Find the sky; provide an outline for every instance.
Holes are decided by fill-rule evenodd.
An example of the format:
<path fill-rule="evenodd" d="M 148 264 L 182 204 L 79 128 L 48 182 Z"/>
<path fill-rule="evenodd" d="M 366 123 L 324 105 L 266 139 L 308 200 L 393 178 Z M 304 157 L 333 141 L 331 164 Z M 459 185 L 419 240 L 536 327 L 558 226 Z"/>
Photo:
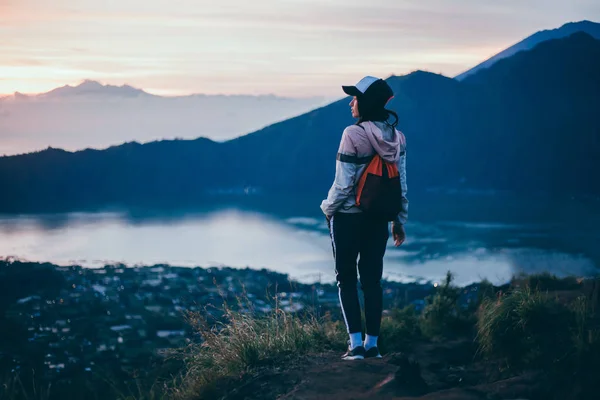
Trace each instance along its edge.
<path fill-rule="evenodd" d="M 539 30 L 557 28 L 567 22 L 585 20 L 600 21 L 600 1 L 594 0 L 218 0 L 0 0 L 0 93 L 39 93 L 67 84 L 76 85 L 86 78 L 116 85 L 129 84 L 156 94 L 175 95 L 195 93 L 214 94 L 269 94 L 298 97 L 338 95 L 342 84 L 353 84 L 365 75 L 385 76 L 406 74 L 419 68 L 453 77 Z"/>

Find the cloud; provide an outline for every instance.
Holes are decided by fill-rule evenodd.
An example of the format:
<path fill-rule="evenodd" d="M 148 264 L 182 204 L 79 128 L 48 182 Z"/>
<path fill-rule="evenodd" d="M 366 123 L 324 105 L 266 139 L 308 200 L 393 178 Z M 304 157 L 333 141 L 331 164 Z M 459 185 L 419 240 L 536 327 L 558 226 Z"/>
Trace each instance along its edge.
<path fill-rule="evenodd" d="M 10 59 L 2 59 L 0 62 L 0 68 L 5 67 L 17 67 L 40 66 L 45 64 L 41 61 L 33 58 L 14 58 Z"/>
<path fill-rule="evenodd" d="M 370 0 L 263 0 L 256 2 L 241 0 L 179 0 L 176 7 L 166 0 L 127 0 L 99 2 L 95 0 L 24 0 L 8 2 L 0 0 L 0 32 L 3 38 L 0 48 L 1 59 L 24 60 L 23 67 L 32 67 L 35 62 L 40 63 L 37 77 L 48 80 L 65 79 L 67 84 L 89 78 L 113 82 L 131 78 L 133 85 L 180 92 L 227 92 L 237 90 L 274 92 L 285 95 L 330 95 L 331 79 L 351 81 L 367 73 L 377 75 L 402 74 L 418 68 L 431 70 L 453 76 L 540 29 L 555 28 L 571 20 L 600 19 L 600 7 L 595 0 L 547 0 L 487 2 L 476 0 Z M 21 77 L 13 76 L 15 91 L 31 76 L 31 70 L 25 68 Z M 308 88 L 326 92 L 307 92 Z"/>

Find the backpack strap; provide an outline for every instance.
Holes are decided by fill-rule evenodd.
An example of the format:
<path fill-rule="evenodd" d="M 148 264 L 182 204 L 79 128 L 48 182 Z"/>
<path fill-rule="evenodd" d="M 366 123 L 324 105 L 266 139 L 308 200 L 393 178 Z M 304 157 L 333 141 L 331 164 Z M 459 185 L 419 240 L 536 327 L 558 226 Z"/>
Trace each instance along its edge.
<path fill-rule="evenodd" d="M 361 165 L 367 164 L 372 161 L 372 159 L 377 155 L 376 151 L 374 155 L 363 157 L 358 157 L 358 155 L 354 156 L 350 156 L 342 155 L 338 154 L 337 160 L 344 162 L 348 162 Z M 366 133 L 366 130 L 360 123 L 354 124 L 359 127 L 365 131 Z"/>

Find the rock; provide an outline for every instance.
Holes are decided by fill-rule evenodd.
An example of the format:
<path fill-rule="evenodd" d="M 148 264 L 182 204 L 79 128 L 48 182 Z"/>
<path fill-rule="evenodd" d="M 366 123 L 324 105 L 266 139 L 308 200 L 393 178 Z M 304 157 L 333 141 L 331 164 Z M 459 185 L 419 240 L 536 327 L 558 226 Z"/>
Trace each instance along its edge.
<path fill-rule="evenodd" d="M 421 369 L 418 362 L 401 353 L 395 355 L 393 364 L 398 365 L 398 368 L 394 376 L 395 384 L 414 393 L 427 393 L 427 384 L 423 379 L 421 375 Z"/>

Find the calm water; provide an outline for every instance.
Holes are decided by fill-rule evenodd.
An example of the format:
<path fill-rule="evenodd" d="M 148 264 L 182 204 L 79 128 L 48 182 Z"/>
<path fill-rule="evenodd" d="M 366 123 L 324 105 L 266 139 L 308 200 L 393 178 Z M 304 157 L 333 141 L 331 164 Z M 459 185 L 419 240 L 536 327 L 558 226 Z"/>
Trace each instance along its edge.
<path fill-rule="evenodd" d="M 47 261 L 62 265 L 73 264 L 95 267 L 117 262 L 131 265 L 165 263 L 180 266 L 221 266 L 266 268 L 286 273 L 302 281 L 333 280 L 332 251 L 327 229 L 318 211 L 318 203 L 296 201 L 274 211 L 273 207 L 259 206 L 230 207 L 216 206 L 209 209 L 174 213 L 154 212 L 118 212 L 39 215 L 0 216 L 0 256 L 12 256 L 33 261 Z M 538 199 L 525 201 L 494 196 L 440 196 L 433 194 L 425 198 L 411 202 L 411 222 L 407 226 L 408 238 L 404 246 L 395 249 L 390 242 L 386 256 L 385 277 L 396 280 L 440 280 L 448 269 L 456 274 L 458 284 L 464 284 L 485 278 L 497 283 L 504 282 L 515 273 L 547 271 L 561 275 L 585 275 L 596 274 L 600 265 L 600 206 L 599 200 L 549 202 Z"/>

